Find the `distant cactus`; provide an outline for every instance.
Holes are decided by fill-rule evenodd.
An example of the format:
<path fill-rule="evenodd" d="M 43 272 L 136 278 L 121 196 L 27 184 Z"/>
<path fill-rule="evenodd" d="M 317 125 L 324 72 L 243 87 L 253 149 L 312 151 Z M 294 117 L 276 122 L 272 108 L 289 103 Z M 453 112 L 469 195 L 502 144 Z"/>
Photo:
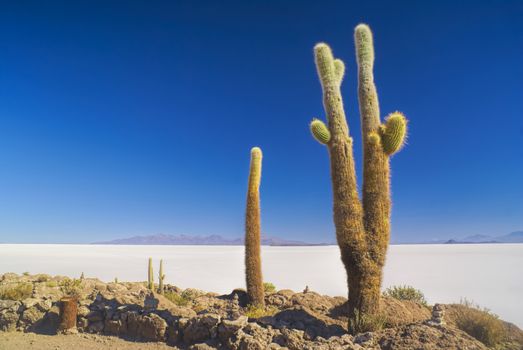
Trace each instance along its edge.
<path fill-rule="evenodd" d="M 120 283 L 119 282 L 117 277 L 115 277 L 114 282 L 116 284 Z"/>
<path fill-rule="evenodd" d="M 153 271 L 152 258 L 149 258 L 148 263 L 148 289 L 152 291 L 153 289 L 154 291 L 154 278 Z"/>
<path fill-rule="evenodd" d="M 84 272 L 82 272 L 80 278 L 82 281 L 85 277 L 84 276 Z"/>
<path fill-rule="evenodd" d="M 260 306 L 264 306 L 264 291 L 261 264 L 260 248 L 261 242 L 261 229 L 259 195 L 259 189 L 261 178 L 262 152 L 260 148 L 254 147 L 251 151 L 251 159 L 247 199 L 246 213 L 245 234 L 245 256 L 247 292 L 250 304 Z"/>
<path fill-rule="evenodd" d="M 378 314 L 382 274 L 390 231 L 390 210 L 391 206 L 389 176 L 389 156 L 401 149 L 406 137 L 407 122 L 404 116 L 398 112 L 392 113 L 381 125 L 378 99 L 373 76 L 374 52 L 372 34 L 368 26 L 360 23 L 355 30 L 355 40 L 359 85 L 358 89 L 364 157 L 363 164 L 363 181 L 362 200 L 360 201 L 357 186 L 352 141 L 345 115 L 340 88 L 344 72 L 344 65 L 339 59 L 335 59 L 329 46 L 323 43 L 317 44 L 314 49 L 317 70 L 322 86 L 324 107 L 327 115 L 328 127 L 319 120 L 313 120 L 310 126 L 314 138 L 328 147 L 330 156 L 333 197 L 334 223 L 336 228 L 336 236 L 348 277 L 349 293 L 349 330 L 353 333 L 357 331 L 358 319 L 366 315 L 372 316 Z"/>
<path fill-rule="evenodd" d="M 159 275 L 159 293 L 162 294 L 164 293 L 164 281 L 165 275 L 163 271 L 163 259 L 160 260 Z"/>

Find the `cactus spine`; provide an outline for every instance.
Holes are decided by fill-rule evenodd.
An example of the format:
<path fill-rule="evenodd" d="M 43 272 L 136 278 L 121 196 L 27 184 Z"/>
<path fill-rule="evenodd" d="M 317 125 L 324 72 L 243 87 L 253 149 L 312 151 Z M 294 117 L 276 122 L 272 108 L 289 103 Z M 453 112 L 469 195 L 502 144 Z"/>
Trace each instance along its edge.
<path fill-rule="evenodd" d="M 164 281 L 165 275 L 163 271 L 163 259 L 160 260 L 159 275 L 159 293 L 162 294 L 164 293 Z"/>
<path fill-rule="evenodd" d="M 326 134 L 315 120 L 311 123 L 312 134 L 319 142 L 326 145 L 329 151 L 333 196 L 333 207 L 337 241 L 340 248 L 342 260 L 346 269 L 349 289 L 349 330 L 354 333 L 361 324 L 361 320 L 378 313 L 382 273 L 390 232 L 390 211 L 389 156 L 398 151 L 404 143 L 406 132 L 406 119 L 401 113 L 396 112 L 387 117 L 385 124 L 381 124 L 378 100 L 373 75 L 374 54 L 372 34 L 368 26 L 360 23 L 355 30 L 355 42 L 358 67 L 358 90 L 364 155 L 362 200 L 359 199 L 354 163 L 352 139 L 349 135 L 349 128 L 346 120 L 340 88 L 344 72 L 343 61 L 334 58 L 330 47 L 323 43 L 317 44 L 314 49 L 315 61 L 323 92 L 323 102 L 328 122 L 328 127 L 322 123 L 329 133 L 329 138 L 322 136 Z"/>
<path fill-rule="evenodd" d="M 264 291 L 261 264 L 260 248 L 261 242 L 261 225 L 260 218 L 259 189 L 261 177 L 262 153 L 261 148 L 255 147 L 251 151 L 251 158 L 249 179 L 247 195 L 245 234 L 245 255 L 246 277 L 247 292 L 250 304 L 260 306 L 264 306 Z"/>
<path fill-rule="evenodd" d="M 154 278 L 153 271 L 152 258 L 149 258 L 148 263 L 148 289 L 152 291 L 154 288 Z"/>

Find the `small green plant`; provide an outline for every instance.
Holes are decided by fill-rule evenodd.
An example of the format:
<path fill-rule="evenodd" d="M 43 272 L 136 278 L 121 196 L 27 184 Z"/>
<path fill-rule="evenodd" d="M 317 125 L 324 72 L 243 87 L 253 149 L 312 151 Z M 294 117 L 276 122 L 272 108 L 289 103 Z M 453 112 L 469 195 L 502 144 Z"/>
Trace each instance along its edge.
<path fill-rule="evenodd" d="M 494 314 L 487 309 L 479 307 L 478 305 L 465 299 L 461 300 L 461 307 L 458 308 L 456 317 L 455 319 L 456 327 L 470 335 L 489 347 L 493 347 L 503 341 L 506 336 L 506 332 L 501 321 L 499 320 L 498 316 Z"/>
<path fill-rule="evenodd" d="M 278 312 L 277 308 L 273 306 L 266 306 L 266 307 L 258 305 L 249 304 L 245 310 L 245 314 L 247 317 L 255 319 L 267 316 L 271 316 Z"/>
<path fill-rule="evenodd" d="M 264 290 L 265 292 L 270 294 L 276 292 L 276 288 L 274 284 L 269 282 L 264 282 L 263 284 Z"/>
<path fill-rule="evenodd" d="M 427 302 L 425 298 L 423 293 L 419 290 L 411 286 L 405 285 L 401 286 L 394 286 L 387 288 L 383 294 L 386 296 L 391 297 L 395 299 L 404 301 L 406 300 L 415 302 L 427 307 Z"/>
<path fill-rule="evenodd" d="M 43 282 L 47 282 L 49 280 L 49 276 L 45 275 L 41 275 L 37 277 L 36 282 L 42 283 Z"/>
<path fill-rule="evenodd" d="M 190 304 L 192 300 L 188 295 L 184 295 L 183 292 L 179 294 L 180 293 L 171 292 L 169 291 L 164 293 L 164 297 L 165 297 L 169 300 L 175 304 L 179 306 L 186 306 Z"/>
<path fill-rule="evenodd" d="M 28 272 L 23 272 L 23 276 L 28 276 L 31 274 Z"/>
<path fill-rule="evenodd" d="M 73 297 L 79 297 L 81 288 L 82 280 L 78 279 L 74 279 L 66 278 L 59 283 L 60 287 L 62 291 L 66 296 Z"/>
<path fill-rule="evenodd" d="M 32 283 L 25 282 L 19 283 L 12 285 L 0 290 L 0 300 L 2 299 L 20 301 L 28 298 L 32 296 L 33 291 L 33 287 Z"/>
<path fill-rule="evenodd" d="M 47 281 L 46 284 L 47 287 L 52 288 L 57 287 L 58 285 L 57 281 L 53 280 L 49 280 L 51 281 Z"/>

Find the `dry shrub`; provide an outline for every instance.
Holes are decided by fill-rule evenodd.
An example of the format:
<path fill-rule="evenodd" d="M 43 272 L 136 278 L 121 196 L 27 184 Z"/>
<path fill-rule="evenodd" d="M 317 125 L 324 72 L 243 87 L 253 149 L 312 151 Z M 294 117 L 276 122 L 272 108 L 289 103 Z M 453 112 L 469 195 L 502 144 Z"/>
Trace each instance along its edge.
<path fill-rule="evenodd" d="M 499 320 L 498 316 L 492 313 L 487 309 L 481 308 L 477 305 L 467 300 L 461 300 L 461 306 L 456 310 L 455 321 L 456 327 L 475 338 L 487 346 L 493 347 L 503 341 L 506 336 L 506 333 L 502 321 Z"/>
<path fill-rule="evenodd" d="M 274 284 L 269 282 L 264 282 L 263 285 L 265 293 L 271 294 L 276 292 L 276 288 Z"/>
<path fill-rule="evenodd" d="M 355 316 L 353 321 L 351 321 L 355 323 L 350 325 L 350 328 L 354 330 L 354 334 L 356 334 L 368 332 L 372 332 L 380 330 L 384 328 L 388 325 L 388 320 L 386 315 L 382 313 L 377 314 L 373 315 L 365 314 L 361 314 L 356 311 Z"/>
<path fill-rule="evenodd" d="M 406 301 L 406 300 L 415 302 L 427 307 L 427 302 L 425 298 L 423 293 L 419 290 L 407 285 L 401 286 L 394 286 L 387 288 L 383 294 L 390 297 L 397 299 L 397 300 Z"/>
<path fill-rule="evenodd" d="M 255 319 L 267 316 L 271 316 L 278 312 L 279 311 L 276 307 L 272 306 L 266 306 L 266 307 L 255 305 L 248 305 L 245 311 L 245 315 L 249 318 Z"/>
<path fill-rule="evenodd" d="M 33 291 L 33 287 L 32 283 L 26 282 L 18 283 L 13 285 L 9 285 L 4 288 L 0 291 L 0 299 L 20 301 L 28 298 L 32 296 Z"/>

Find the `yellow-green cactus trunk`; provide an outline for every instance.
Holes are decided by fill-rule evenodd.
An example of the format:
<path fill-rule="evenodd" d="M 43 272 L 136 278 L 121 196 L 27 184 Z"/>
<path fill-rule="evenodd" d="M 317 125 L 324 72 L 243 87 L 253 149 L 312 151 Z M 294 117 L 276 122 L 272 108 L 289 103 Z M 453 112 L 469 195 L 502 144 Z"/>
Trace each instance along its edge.
<path fill-rule="evenodd" d="M 148 284 L 148 289 L 152 291 L 154 288 L 154 278 L 153 271 L 152 258 L 149 258 L 148 263 L 148 281 L 147 286 Z"/>
<path fill-rule="evenodd" d="M 246 210 L 245 235 L 245 258 L 246 280 L 247 292 L 250 304 L 260 306 L 264 306 L 264 291 L 261 264 L 261 237 L 260 200 L 259 189 L 261 178 L 262 153 L 260 148 L 254 147 L 251 151 L 251 159 Z"/>
<path fill-rule="evenodd" d="M 346 120 L 340 88 L 345 68 L 342 61 L 334 58 L 331 50 L 327 45 L 322 43 L 315 46 L 315 61 L 323 92 L 323 103 L 327 115 L 328 127 L 319 120 L 313 120 L 310 126 L 313 136 L 322 144 L 326 145 L 329 151 L 333 194 L 333 209 L 337 240 L 347 275 L 349 291 L 349 330 L 354 333 L 363 327 L 362 321 L 379 313 L 379 303 L 382 274 L 390 233 L 390 214 L 391 206 L 389 176 L 389 157 L 402 147 L 406 133 L 406 118 L 397 111 L 387 118 L 385 125 L 381 125 L 378 100 L 373 75 L 374 53 L 372 34 L 367 25 L 358 25 L 355 30 L 355 42 L 358 67 L 358 90 L 364 155 L 362 200 L 358 194 L 352 144 L 348 125 Z"/>
<path fill-rule="evenodd" d="M 159 273 L 159 286 L 158 291 L 160 294 L 164 294 L 164 283 L 165 275 L 163 269 L 163 259 L 160 260 Z"/>

